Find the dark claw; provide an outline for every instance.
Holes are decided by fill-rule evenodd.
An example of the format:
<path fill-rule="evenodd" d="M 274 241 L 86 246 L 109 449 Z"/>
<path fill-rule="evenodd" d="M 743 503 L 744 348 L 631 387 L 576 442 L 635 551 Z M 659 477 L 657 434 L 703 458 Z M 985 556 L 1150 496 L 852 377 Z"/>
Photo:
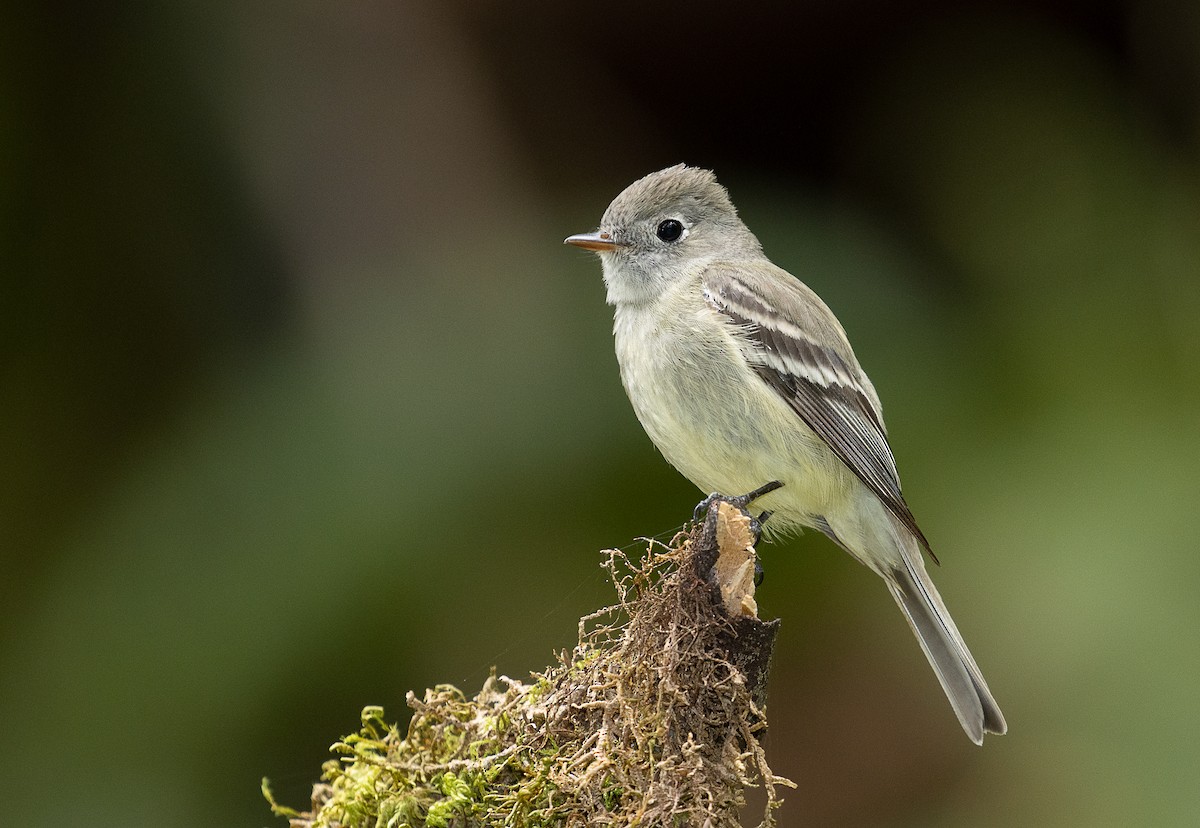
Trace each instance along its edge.
<path fill-rule="evenodd" d="M 717 501 L 723 498 L 719 492 L 712 492 L 695 507 L 693 514 L 693 522 L 699 522 L 700 516 L 704 513 Z"/>
<path fill-rule="evenodd" d="M 760 559 L 755 555 L 755 560 L 754 577 L 753 582 L 756 589 L 761 586 L 765 578 L 765 572 Z"/>

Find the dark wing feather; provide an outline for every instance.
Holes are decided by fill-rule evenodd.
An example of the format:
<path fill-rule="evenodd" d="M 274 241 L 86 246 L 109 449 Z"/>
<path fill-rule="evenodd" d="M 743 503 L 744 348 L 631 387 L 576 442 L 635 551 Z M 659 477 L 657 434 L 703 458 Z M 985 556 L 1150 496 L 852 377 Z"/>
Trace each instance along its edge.
<path fill-rule="evenodd" d="M 821 303 L 816 295 L 782 271 L 757 287 L 770 287 L 775 296 L 764 290 L 754 290 L 730 271 L 710 269 L 704 277 L 705 298 L 709 305 L 740 326 L 754 351 L 748 356 L 756 371 L 921 543 L 937 562 L 902 494 L 895 463 L 875 397 L 835 322 L 814 318 L 809 322 L 824 326 L 813 335 L 779 309 L 798 302 Z M 849 354 L 848 358 L 839 353 L 838 343 Z M 780 276 L 791 281 L 794 285 L 779 282 Z M 815 309 L 827 310 L 819 303 Z"/>

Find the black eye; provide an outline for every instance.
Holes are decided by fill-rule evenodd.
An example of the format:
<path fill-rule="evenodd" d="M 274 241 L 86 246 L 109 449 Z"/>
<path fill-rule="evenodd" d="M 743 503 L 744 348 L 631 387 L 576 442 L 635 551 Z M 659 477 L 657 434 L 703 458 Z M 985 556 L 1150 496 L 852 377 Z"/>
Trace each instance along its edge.
<path fill-rule="evenodd" d="M 684 229 L 683 225 L 680 221 L 673 219 L 668 219 L 661 222 L 658 226 L 656 231 L 658 238 L 665 242 L 676 242 L 681 236 Z"/>

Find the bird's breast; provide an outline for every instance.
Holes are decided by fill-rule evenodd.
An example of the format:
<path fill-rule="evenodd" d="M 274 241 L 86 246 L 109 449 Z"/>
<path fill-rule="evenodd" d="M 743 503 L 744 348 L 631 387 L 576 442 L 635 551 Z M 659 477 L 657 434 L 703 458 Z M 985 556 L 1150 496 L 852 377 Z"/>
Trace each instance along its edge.
<path fill-rule="evenodd" d="M 640 423 L 667 460 L 701 489 L 739 495 L 776 478 L 791 486 L 787 499 L 794 503 L 808 483 L 828 476 L 814 473 L 816 467 L 828 465 L 830 454 L 827 448 L 791 409 L 757 374 L 746 360 L 737 327 L 701 301 L 683 311 L 665 312 L 659 308 L 618 308 L 614 332 L 622 380 Z M 813 504 L 814 515 L 824 494 L 816 490 L 799 498 Z"/>

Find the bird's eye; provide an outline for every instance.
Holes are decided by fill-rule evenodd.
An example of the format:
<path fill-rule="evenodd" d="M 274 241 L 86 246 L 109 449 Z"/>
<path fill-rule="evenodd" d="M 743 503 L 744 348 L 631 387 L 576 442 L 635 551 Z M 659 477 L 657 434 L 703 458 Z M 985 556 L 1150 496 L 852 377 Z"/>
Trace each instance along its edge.
<path fill-rule="evenodd" d="M 659 239 L 668 243 L 677 241 L 682 236 L 684 229 L 683 225 L 680 221 L 673 219 L 668 219 L 663 221 L 658 225 L 656 233 Z"/>

